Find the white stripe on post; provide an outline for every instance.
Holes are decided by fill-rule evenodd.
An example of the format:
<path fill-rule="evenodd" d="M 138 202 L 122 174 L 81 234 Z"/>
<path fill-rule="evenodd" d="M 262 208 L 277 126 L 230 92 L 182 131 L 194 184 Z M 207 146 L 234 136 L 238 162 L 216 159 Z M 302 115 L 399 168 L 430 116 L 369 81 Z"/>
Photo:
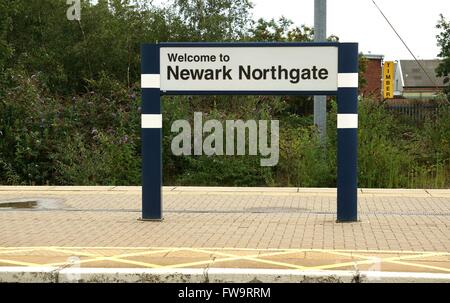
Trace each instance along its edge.
<path fill-rule="evenodd" d="M 338 76 L 338 87 L 341 88 L 358 88 L 358 73 L 339 73 Z"/>
<path fill-rule="evenodd" d="M 141 74 L 141 88 L 160 88 L 160 75 L 158 74 Z"/>
<path fill-rule="evenodd" d="M 358 128 L 358 114 L 337 114 L 337 128 L 339 129 Z"/>
<path fill-rule="evenodd" d="M 162 114 L 142 114 L 141 117 L 141 127 L 144 128 L 162 128 Z"/>

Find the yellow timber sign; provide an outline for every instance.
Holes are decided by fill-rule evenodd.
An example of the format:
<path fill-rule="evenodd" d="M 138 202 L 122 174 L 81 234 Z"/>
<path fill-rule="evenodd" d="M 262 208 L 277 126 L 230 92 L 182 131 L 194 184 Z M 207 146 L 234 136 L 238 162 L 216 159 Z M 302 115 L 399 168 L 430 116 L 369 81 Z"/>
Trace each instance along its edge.
<path fill-rule="evenodd" d="M 394 97 L 394 62 L 392 61 L 387 61 L 384 63 L 383 74 L 384 74 L 383 81 L 383 89 L 384 99 L 390 99 Z"/>

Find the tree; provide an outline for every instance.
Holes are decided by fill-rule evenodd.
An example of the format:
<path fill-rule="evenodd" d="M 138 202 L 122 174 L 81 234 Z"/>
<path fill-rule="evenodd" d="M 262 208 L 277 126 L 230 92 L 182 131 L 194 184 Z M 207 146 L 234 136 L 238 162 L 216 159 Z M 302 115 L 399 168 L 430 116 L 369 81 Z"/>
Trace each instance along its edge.
<path fill-rule="evenodd" d="M 170 37 L 164 9 L 131 0 L 100 0 L 95 3 L 83 0 L 81 20 L 71 21 L 66 18 L 67 3 L 60 0 L 0 0 L 0 71 L 7 68 L 25 71 L 30 77 L 34 75 L 52 92 L 68 95 L 86 92 L 91 80 L 99 79 L 103 74 L 130 87 L 140 79 L 140 44 L 144 42 L 167 41 Z M 4 73 L 0 73 L 2 78 Z"/>
<path fill-rule="evenodd" d="M 313 29 L 310 28 L 304 25 L 299 26 L 294 26 L 293 22 L 285 17 L 280 17 L 277 21 L 274 19 L 266 20 L 261 18 L 257 22 L 251 29 L 250 32 L 251 36 L 250 39 L 254 41 L 281 42 L 307 42 L 313 40 Z"/>
<path fill-rule="evenodd" d="M 188 36 L 182 40 L 199 41 L 230 41 L 242 39 L 247 33 L 252 23 L 250 12 L 252 5 L 249 0 L 175 0 L 173 7 L 173 16 L 177 21 L 185 26 L 188 30 Z"/>
<path fill-rule="evenodd" d="M 447 21 L 441 13 L 440 19 L 435 27 L 440 30 L 440 34 L 436 36 L 438 46 L 440 47 L 440 51 L 438 55 L 442 60 L 436 70 L 436 74 L 440 77 L 444 77 L 444 84 L 446 84 L 444 91 L 446 95 L 448 100 L 450 101 L 450 80 L 449 76 L 450 72 L 450 21 Z"/>
<path fill-rule="evenodd" d="M 0 73 L 3 67 L 12 54 L 12 49 L 10 45 L 7 41 L 7 34 L 8 30 L 11 26 L 12 21 L 10 15 L 10 9 L 11 5 L 4 0 L 0 0 Z"/>

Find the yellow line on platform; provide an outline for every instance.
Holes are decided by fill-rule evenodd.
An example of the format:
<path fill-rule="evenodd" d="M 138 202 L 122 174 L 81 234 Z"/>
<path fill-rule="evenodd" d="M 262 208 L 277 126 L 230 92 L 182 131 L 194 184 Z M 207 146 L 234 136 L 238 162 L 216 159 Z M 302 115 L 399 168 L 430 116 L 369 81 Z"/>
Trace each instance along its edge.
<path fill-rule="evenodd" d="M 450 268 L 447 268 L 435 266 L 423 264 L 409 262 L 397 261 L 387 261 L 390 263 L 415 267 L 427 268 L 428 269 L 433 269 L 441 271 L 450 272 Z M 423 260 L 419 260 L 417 261 L 421 261 Z"/>
<path fill-rule="evenodd" d="M 65 249 L 52 247 L 53 248 L 49 248 L 45 249 L 48 251 L 59 252 L 64 253 L 68 255 L 82 256 L 93 257 L 100 257 L 100 255 L 90 253 L 86 252 L 82 252 L 78 251 Z"/>
<path fill-rule="evenodd" d="M 84 247 L 76 246 L 25 246 L 21 247 L 0 247 L 0 250 L 15 249 L 42 250 L 53 248 L 56 249 L 82 249 L 103 250 L 101 249 L 110 250 L 139 250 L 166 249 L 185 250 L 196 249 L 215 250 L 257 251 L 283 251 L 302 252 L 306 251 L 313 252 L 344 252 L 369 253 L 392 254 L 413 254 L 436 253 L 450 254 L 450 252 L 438 251 L 419 251 L 397 250 L 370 250 L 330 249 L 311 249 L 307 248 L 303 249 L 298 248 L 264 248 L 222 247 L 173 247 L 168 247 L 164 246 L 160 247 L 123 247 L 101 246 L 96 247 L 94 246 L 88 246 Z"/>
<path fill-rule="evenodd" d="M 136 265 L 153 268 L 158 268 L 161 266 L 157 264 L 155 264 L 131 260 L 125 259 L 116 258 L 112 257 L 109 257 L 103 260 L 108 261 L 113 261 L 121 263 L 126 263 Z"/>
<path fill-rule="evenodd" d="M 365 260 L 371 263 L 362 263 L 365 261 L 353 261 L 353 265 L 363 264 L 378 263 L 389 263 L 427 268 L 434 269 L 442 271 L 450 271 L 450 269 L 439 267 L 434 266 L 424 265 L 408 262 L 403 262 L 398 260 L 406 259 L 407 256 L 411 259 L 418 258 L 423 258 L 424 256 L 423 254 L 419 255 L 411 255 L 395 257 L 388 257 L 382 258 L 378 257 L 361 255 L 353 253 L 345 253 L 333 251 L 333 252 L 329 251 L 330 254 L 346 256 L 351 257 L 355 257 L 361 259 L 367 259 Z M 446 253 L 427 253 L 425 257 L 429 257 L 441 255 L 446 255 Z M 350 265 L 348 261 L 345 265 Z M 336 263 L 337 267 L 340 263 Z M 420 261 L 422 260 L 417 260 Z"/>
<path fill-rule="evenodd" d="M 122 254 L 110 256 L 103 256 L 99 255 L 91 254 L 92 259 L 88 259 L 79 261 L 78 264 L 91 263 L 91 262 L 104 261 L 112 261 L 121 262 L 125 260 L 130 261 L 125 259 L 120 259 L 126 257 L 141 256 L 160 253 L 164 253 L 169 252 L 174 250 L 172 249 L 169 250 L 165 249 L 167 250 L 148 251 L 132 253 Z M 57 263 L 53 263 L 45 264 L 45 266 L 55 266 L 64 265 L 68 263 L 66 262 L 61 262 Z M 149 265 L 145 267 L 158 267 L 159 265 L 152 264 L 150 263 L 140 262 L 138 263 Z M 77 251 L 73 253 L 76 255 Z M 137 261 L 132 261 L 135 262 L 139 262 Z M 126 263 L 128 262 L 123 262 Z"/>
<path fill-rule="evenodd" d="M 192 262 L 162 266 L 164 268 L 174 268 L 192 266 L 204 265 L 214 263 L 233 261 L 240 260 L 251 260 L 257 262 L 262 261 L 256 258 L 262 257 L 279 255 L 293 252 L 276 252 L 263 254 L 257 253 L 259 254 L 246 255 L 242 256 L 242 255 L 227 254 L 219 253 L 212 251 L 211 250 L 210 254 L 224 255 L 228 255 L 228 257 L 215 259 L 208 259 L 210 260 Z M 200 251 L 197 249 L 191 251 L 206 253 L 206 251 Z"/>
<path fill-rule="evenodd" d="M 237 256 L 235 257 L 231 257 L 215 259 L 211 259 L 202 261 L 190 262 L 186 263 L 174 264 L 162 266 L 160 267 L 164 268 L 177 268 L 191 266 L 205 265 L 208 264 L 222 262 L 233 261 L 241 259 L 241 256 Z M 258 256 L 258 254 L 253 254 L 255 255 L 249 255 L 252 256 Z"/>
<path fill-rule="evenodd" d="M 28 252 L 36 250 L 34 249 L 16 249 L 14 250 L 10 250 L 0 251 L 0 254 L 17 253 L 24 252 Z"/>
<path fill-rule="evenodd" d="M 237 248 L 202 248 L 180 247 L 64 247 L 48 246 L 50 247 L 0 247 L 0 254 L 26 253 L 32 251 L 46 251 L 59 252 L 71 256 L 81 256 L 90 257 L 89 259 L 81 260 L 76 263 L 83 264 L 92 262 L 107 261 L 130 264 L 146 267 L 155 268 L 176 268 L 203 265 L 214 263 L 244 260 L 275 266 L 280 266 L 300 270 L 320 270 L 367 264 L 382 263 L 390 263 L 408 266 L 413 266 L 427 268 L 441 271 L 450 272 L 449 268 L 435 266 L 401 261 L 407 260 L 450 255 L 448 252 L 427 252 L 405 251 L 398 251 L 348 250 L 310 249 L 283 249 L 275 248 L 271 249 Z M 303 266 L 284 262 L 262 259 L 262 257 L 279 256 L 284 254 L 301 253 L 306 253 L 309 252 L 315 252 L 361 259 L 359 260 L 314 266 Z M 222 256 L 224 258 L 218 258 L 177 264 L 161 265 L 138 261 L 130 260 L 124 258 L 149 255 L 161 253 L 179 252 L 183 250 L 210 255 Z M 60 266 L 69 265 L 69 262 L 64 262 L 41 264 L 5 259 L 0 259 L 0 262 L 17 265 L 26 266 Z M 100 253 L 108 253 L 108 250 L 116 250 L 135 251 L 109 256 L 83 251 L 88 249 L 93 250 L 106 250 Z M 232 253 L 233 251 L 250 252 L 259 252 L 255 254 L 243 255 Z M 376 254 L 397 254 L 400 256 L 388 257 L 377 257 Z M 374 253 L 376 255 L 362 255 L 361 253 L 366 254 L 370 254 Z"/>
<path fill-rule="evenodd" d="M 315 270 L 326 269 L 342 267 L 347 266 L 353 266 L 367 264 L 371 264 L 379 262 L 383 262 L 398 261 L 408 259 L 422 258 L 426 257 L 444 255 L 448 255 L 448 253 L 426 253 L 428 254 L 412 255 L 400 256 L 396 257 L 380 258 L 371 258 L 367 257 L 366 256 L 367 260 L 359 261 L 348 262 L 338 263 L 328 265 L 324 265 L 312 267 L 310 267 L 310 269 Z"/>
<path fill-rule="evenodd" d="M 18 265 L 31 267 L 35 267 L 42 266 L 41 264 L 26 262 L 19 261 L 6 259 L 0 259 L 0 263 L 6 263 L 14 265 Z"/>
<path fill-rule="evenodd" d="M 265 263 L 273 265 L 283 266 L 292 268 L 297 269 L 306 269 L 304 268 L 306 267 L 293 264 L 282 262 L 272 261 L 263 259 L 259 259 L 259 257 L 263 257 L 263 255 L 259 255 L 256 257 L 239 256 L 227 253 L 215 252 L 214 253 L 215 254 L 216 254 L 233 258 L 240 257 L 239 259 L 252 261 L 260 263 Z M 210 251 L 201 249 L 190 249 L 193 251 L 209 253 L 213 253 Z M 278 253 L 273 253 L 269 255 L 273 255 L 271 256 L 278 255 L 291 253 L 293 252 L 280 252 Z"/>

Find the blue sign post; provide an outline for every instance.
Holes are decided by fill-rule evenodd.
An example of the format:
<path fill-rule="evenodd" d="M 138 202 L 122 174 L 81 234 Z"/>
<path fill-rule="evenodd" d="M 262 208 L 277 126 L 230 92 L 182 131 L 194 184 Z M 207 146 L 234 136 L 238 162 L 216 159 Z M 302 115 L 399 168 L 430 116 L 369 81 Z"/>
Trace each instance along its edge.
<path fill-rule="evenodd" d="M 141 85 L 142 89 L 141 122 L 141 139 L 142 171 L 142 220 L 162 220 L 162 123 L 160 81 L 159 82 L 160 64 L 159 45 L 142 45 L 141 56 Z"/>
<path fill-rule="evenodd" d="M 142 129 L 142 220 L 162 220 L 162 128 L 161 95 L 336 95 L 338 105 L 337 126 L 338 130 L 337 165 L 337 222 L 357 222 L 357 133 L 358 121 L 357 106 L 358 84 L 358 43 L 337 43 L 175 43 L 145 44 L 141 46 Z"/>
<path fill-rule="evenodd" d="M 338 65 L 339 74 L 337 100 L 338 109 L 337 110 L 337 210 L 337 222 L 350 222 L 357 221 L 357 179 L 358 139 L 358 46 L 354 43 L 340 43 Z"/>

